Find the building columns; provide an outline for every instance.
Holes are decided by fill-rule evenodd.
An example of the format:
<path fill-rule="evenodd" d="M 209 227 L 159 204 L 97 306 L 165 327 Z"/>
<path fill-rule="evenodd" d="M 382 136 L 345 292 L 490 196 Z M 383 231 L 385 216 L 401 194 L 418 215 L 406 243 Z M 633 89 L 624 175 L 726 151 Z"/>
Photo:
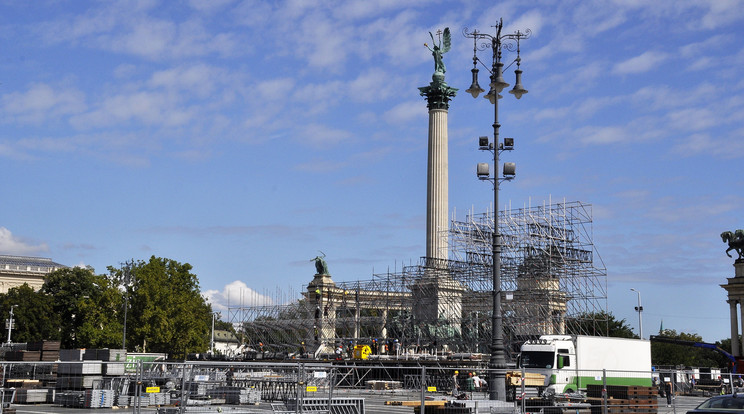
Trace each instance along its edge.
<path fill-rule="evenodd" d="M 741 305 L 744 303 L 744 260 L 736 260 L 733 266 L 735 270 L 734 277 L 727 278 L 727 283 L 719 285 L 727 291 L 730 314 L 731 354 L 736 357 L 744 356 L 744 341 L 740 341 L 739 336 L 739 325 L 741 325 L 741 332 L 744 332 L 744 306 Z"/>
<path fill-rule="evenodd" d="M 741 350 L 739 342 L 738 326 L 737 315 L 737 301 L 733 300 L 728 300 L 730 308 L 730 322 L 731 342 L 732 354 L 737 357 L 741 356 Z"/>

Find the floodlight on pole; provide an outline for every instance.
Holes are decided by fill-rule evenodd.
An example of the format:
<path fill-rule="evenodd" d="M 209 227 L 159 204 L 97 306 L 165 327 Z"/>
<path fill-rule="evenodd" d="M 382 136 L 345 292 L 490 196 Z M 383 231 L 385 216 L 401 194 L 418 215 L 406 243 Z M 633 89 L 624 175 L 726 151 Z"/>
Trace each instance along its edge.
<path fill-rule="evenodd" d="M 641 301 L 641 292 L 633 288 L 629 289 L 637 293 L 637 301 L 638 305 L 634 308 L 638 312 L 639 320 L 639 333 L 640 339 L 643 339 L 643 332 L 642 317 L 642 313 L 643 309 Z"/>
<path fill-rule="evenodd" d="M 10 307 L 10 312 L 8 322 L 8 328 L 7 345 L 11 345 L 11 337 L 12 329 L 14 325 L 14 319 L 13 317 L 14 313 L 14 309 L 19 305 L 15 304 Z"/>
<path fill-rule="evenodd" d="M 502 291 L 501 282 L 501 235 L 499 231 L 499 185 L 501 181 L 514 179 L 516 167 L 514 163 L 504 163 L 501 178 L 498 169 L 500 152 L 513 150 L 514 138 L 505 138 L 502 144 L 499 139 L 500 126 L 498 115 L 498 100 L 504 97 L 499 93 L 509 85 L 503 78 L 504 64 L 501 59 L 503 49 L 517 52 L 517 58 L 509 64 L 516 63 L 516 84 L 510 92 L 518 99 L 528 91 L 522 86 L 520 66 L 521 62 L 519 45 L 521 40 L 527 38 L 532 34 L 528 28 L 525 32 L 517 31 L 511 34 L 501 35 L 503 23 L 501 19 L 496 26 L 497 31 L 496 36 L 475 31 L 469 32 L 467 28 L 462 31 L 465 37 L 472 38 L 474 42 L 473 53 L 472 85 L 467 91 L 475 98 L 484 91 L 479 85 L 477 77 L 479 71 L 477 67 L 479 63 L 490 73 L 490 91 L 484 96 L 494 107 L 493 142 L 485 146 L 488 137 L 479 137 L 479 149 L 493 151 L 494 176 L 490 177 L 487 163 L 479 163 L 477 167 L 478 179 L 491 181 L 493 185 L 493 206 L 494 210 L 492 240 L 492 332 L 491 353 L 489 361 L 489 399 L 506 401 L 506 392 L 505 375 L 507 369 L 503 333 L 503 318 L 501 302 Z M 482 62 L 477 55 L 478 50 L 485 50 L 490 46 L 492 52 L 490 66 Z M 483 42 L 480 46 L 477 41 Z"/>

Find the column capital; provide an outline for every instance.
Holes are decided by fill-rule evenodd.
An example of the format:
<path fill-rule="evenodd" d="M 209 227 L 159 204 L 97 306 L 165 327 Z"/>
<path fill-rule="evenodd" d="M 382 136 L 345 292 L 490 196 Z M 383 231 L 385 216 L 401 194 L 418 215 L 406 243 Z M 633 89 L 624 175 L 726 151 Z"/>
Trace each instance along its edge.
<path fill-rule="evenodd" d="M 421 97 L 422 96 L 426 96 L 427 100 L 427 106 L 430 110 L 435 109 L 448 109 L 450 99 L 455 96 L 458 89 L 449 86 L 444 80 L 444 74 L 440 73 L 435 73 L 432 77 L 432 81 L 427 87 L 419 87 Z"/>

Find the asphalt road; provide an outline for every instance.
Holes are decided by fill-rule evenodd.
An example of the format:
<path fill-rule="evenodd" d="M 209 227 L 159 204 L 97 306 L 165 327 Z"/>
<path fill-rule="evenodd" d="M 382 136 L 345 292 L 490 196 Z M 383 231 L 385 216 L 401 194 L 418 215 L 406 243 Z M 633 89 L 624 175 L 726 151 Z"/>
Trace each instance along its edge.
<path fill-rule="evenodd" d="M 414 393 L 366 392 L 360 394 L 355 392 L 353 396 L 365 397 L 365 408 L 366 414 L 381 414 L 385 413 L 400 414 L 412 414 L 414 411 L 412 407 L 399 405 L 385 405 L 386 401 L 418 401 L 420 397 Z M 124 408 L 98 408 L 94 409 L 62 407 L 48 404 L 28 405 L 13 404 L 17 414 L 46 414 L 50 413 L 69 414 L 94 414 L 115 413 L 122 414 L 135 412 L 134 408 L 130 407 Z M 679 396 L 674 399 L 671 407 L 667 407 L 665 399 L 659 399 L 658 414 L 683 414 L 693 408 L 706 399 L 705 397 L 695 397 Z M 238 407 L 230 406 L 221 407 L 224 414 L 233 413 L 266 413 L 271 411 L 271 406 L 266 402 L 259 405 Z M 202 413 L 218 413 L 218 407 L 213 406 L 200 409 L 196 407 L 189 407 L 187 412 L 191 414 Z M 157 413 L 157 407 L 142 407 L 140 413 Z M 351 392 L 343 395 L 352 396 Z"/>

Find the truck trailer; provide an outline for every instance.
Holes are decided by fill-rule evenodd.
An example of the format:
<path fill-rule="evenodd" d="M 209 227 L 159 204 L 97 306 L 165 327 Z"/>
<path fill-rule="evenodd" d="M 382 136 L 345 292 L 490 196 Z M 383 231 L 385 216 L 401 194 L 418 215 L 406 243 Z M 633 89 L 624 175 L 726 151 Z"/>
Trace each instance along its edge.
<path fill-rule="evenodd" d="M 652 387 L 650 342 L 646 340 L 576 335 L 542 335 L 539 339 L 527 341 L 522 345 L 518 364 L 526 373 L 539 374 L 545 376 L 544 390 L 551 390 L 557 393 L 569 393 L 586 390 L 588 384 L 606 385 L 643 386 Z"/>

